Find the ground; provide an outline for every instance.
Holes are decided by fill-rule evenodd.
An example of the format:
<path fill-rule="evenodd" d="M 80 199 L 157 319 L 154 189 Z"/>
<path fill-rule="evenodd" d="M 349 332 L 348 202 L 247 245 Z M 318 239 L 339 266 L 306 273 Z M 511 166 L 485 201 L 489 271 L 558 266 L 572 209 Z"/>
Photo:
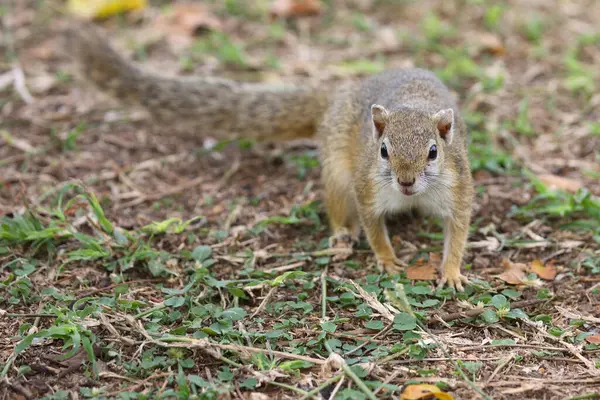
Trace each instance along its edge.
<path fill-rule="evenodd" d="M 600 8 L 595 1 L 450 1 L 332 0 L 322 2 L 318 16 L 271 17 L 268 1 L 203 2 L 203 10 L 180 4 L 170 24 L 163 18 L 174 10 L 166 1 L 152 1 L 145 9 L 99 22 L 118 50 L 145 66 L 168 74 L 225 76 L 240 80 L 332 84 L 361 77 L 391 67 L 419 66 L 434 70 L 458 96 L 471 133 L 471 162 L 477 193 L 464 270 L 472 283 L 464 293 L 435 288 L 433 276 L 443 241 L 439 221 L 411 214 L 390 222 L 396 252 L 413 267 L 396 277 L 379 273 L 365 240 L 348 259 L 327 251 L 328 225 L 322 204 L 317 149 L 311 140 L 271 145 L 238 141 L 225 143 L 202 132 L 184 138 L 152 123 L 142 111 L 121 106 L 84 81 L 62 44 L 61 35 L 66 19 L 62 2 L 20 0 L 0 7 L 4 31 L 0 43 L 6 57 L 0 64 L 0 292 L 0 398 L 217 398 L 298 398 L 306 396 L 343 399 L 398 398 L 410 383 L 432 383 L 455 398 L 534 399 L 599 398 L 600 260 L 600 73 Z"/>

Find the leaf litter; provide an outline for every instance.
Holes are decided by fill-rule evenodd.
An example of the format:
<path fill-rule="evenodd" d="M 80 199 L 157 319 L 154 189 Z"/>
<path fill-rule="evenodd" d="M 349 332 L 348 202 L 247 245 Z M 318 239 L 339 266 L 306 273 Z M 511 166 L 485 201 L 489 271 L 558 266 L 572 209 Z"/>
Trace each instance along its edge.
<path fill-rule="evenodd" d="M 245 8 L 243 2 L 229 1 L 177 14 L 177 2 L 171 6 L 172 26 L 159 34 L 184 37 L 187 45 L 167 53 L 162 43 L 135 39 L 142 30 L 159 31 L 152 16 L 166 13 L 153 5 L 102 23 L 114 41 L 127 34 L 136 60 L 148 67 L 257 80 L 256 71 L 295 83 L 312 79 L 337 84 L 339 65 L 347 65 L 343 79 L 355 79 L 386 67 L 418 65 L 434 69 L 460 96 L 472 137 L 471 153 L 477 192 L 465 272 L 472 282 L 464 295 L 435 289 L 431 283 L 443 242 L 436 221 L 403 217 L 391 231 L 418 245 L 406 252 L 418 267 L 392 279 L 377 272 L 372 255 L 362 244 L 345 260 L 323 252 L 328 230 L 319 199 L 318 165 L 309 145 L 292 146 L 278 156 L 246 143 L 217 143 L 208 150 L 127 115 L 104 119 L 116 105 L 84 85 L 61 52 L 26 51 L 39 37 L 35 6 L 9 10 L 7 18 L 13 39 L 21 68 L 19 88 L 37 87 L 33 103 L 14 90 L 12 65 L 1 65 L 0 77 L 10 72 L 11 82 L 2 89 L 3 136 L 0 141 L 0 216 L 0 290 L 2 294 L 0 328 L 9 338 L 0 348 L 1 395 L 31 393 L 31 399 L 71 391 L 79 397 L 161 395 L 214 394 L 215 387 L 246 394 L 259 391 L 277 398 L 300 396 L 323 385 L 338 398 L 399 397 L 410 382 L 436 385 L 455 398 L 476 397 L 468 378 L 494 399 L 509 393 L 530 398 L 570 398 L 598 391 L 586 360 L 595 363 L 599 266 L 597 149 L 597 76 L 590 73 L 598 56 L 597 40 L 579 27 L 594 26 L 598 11 L 581 2 L 553 3 L 543 10 L 533 4 L 510 2 L 498 7 L 471 2 L 467 11 L 427 2 L 418 5 L 362 2 L 354 6 L 321 2 L 310 19 L 291 9 L 271 22 L 268 8 Z M 285 358 L 304 354 L 311 360 L 330 360 L 329 349 L 342 357 L 359 381 L 336 368 L 325 378 L 311 361 Z M 73 369 L 59 379 L 51 372 L 60 356 L 75 353 Z M 219 46 L 188 46 L 206 37 L 196 34 L 206 29 L 219 32 Z M 53 33 L 62 16 L 48 19 L 47 46 L 59 37 Z M 233 159 L 243 160 L 241 167 L 219 186 Z M 493 279 L 503 259 L 509 260 L 501 272 L 511 271 L 506 281 Z M 526 16 L 536 14 L 559 23 L 541 24 Z M 86 191 L 65 186 L 74 179 L 85 182 Z M 432 331 L 426 335 L 417 330 L 417 317 Z M 145 332 L 129 322 L 131 317 L 142 323 Z M 347 283 L 350 277 L 369 297 Z M 192 344 L 221 351 L 197 351 Z M 310 77 L 300 67 L 311 63 Z M 234 64 L 249 57 L 257 63 Z M 49 76 L 53 85 L 37 85 Z M 26 348 L 13 355 L 17 342 Z M 94 377 L 94 361 L 101 374 Z"/>

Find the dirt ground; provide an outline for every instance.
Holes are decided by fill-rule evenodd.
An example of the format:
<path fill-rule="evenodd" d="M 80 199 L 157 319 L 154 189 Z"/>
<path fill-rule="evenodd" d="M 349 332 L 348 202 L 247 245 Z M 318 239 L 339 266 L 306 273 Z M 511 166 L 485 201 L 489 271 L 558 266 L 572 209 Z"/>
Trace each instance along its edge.
<path fill-rule="evenodd" d="M 182 136 L 154 123 L 142 110 L 124 107 L 83 80 L 73 59 L 66 53 L 60 36 L 67 21 L 60 2 L 15 0 L 1 7 L 3 60 L 0 67 L 0 294 L 0 398 L 248 398 L 300 398 L 315 388 L 314 397 L 347 399 L 380 398 L 398 398 L 409 382 L 436 384 L 454 398 L 535 399 L 600 398 L 600 335 L 600 91 L 600 5 L 595 1 L 435 1 L 330 0 L 316 17 L 269 18 L 270 2 L 200 2 L 204 9 L 177 7 L 194 17 L 194 33 L 184 23 L 158 24 L 168 2 L 152 1 L 146 9 L 98 22 L 118 50 L 150 69 L 173 75 L 212 75 L 247 81 L 336 84 L 392 67 L 419 66 L 434 70 L 457 93 L 472 135 L 471 160 L 477 195 L 464 272 L 473 283 L 464 294 L 434 289 L 434 281 L 380 275 L 365 240 L 351 257 L 343 261 L 325 251 L 329 232 L 321 198 L 316 144 L 310 140 L 278 144 L 224 143 L 202 131 Z M 404 261 L 428 269 L 440 255 L 443 238 L 438 221 L 409 214 L 390 223 L 394 246 Z M 394 301 L 384 292 L 402 282 L 409 301 L 423 323 L 410 329 L 375 306 Z M 328 356 L 332 348 L 353 370 L 339 370 Z M 37 334 L 32 343 L 16 353 L 16 345 Z M 353 285 L 353 281 L 376 295 L 372 300 Z"/>

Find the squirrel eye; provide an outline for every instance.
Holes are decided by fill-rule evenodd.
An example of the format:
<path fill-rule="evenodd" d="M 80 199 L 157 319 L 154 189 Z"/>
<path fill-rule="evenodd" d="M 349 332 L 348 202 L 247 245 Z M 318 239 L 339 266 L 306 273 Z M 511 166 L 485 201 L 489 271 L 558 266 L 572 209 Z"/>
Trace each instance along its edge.
<path fill-rule="evenodd" d="M 428 155 L 428 159 L 431 160 L 435 160 L 437 157 L 437 147 L 436 145 L 432 145 L 429 151 Z"/>
<path fill-rule="evenodd" d="M 385 143 L 382 143 L 381 148 L 381 157 L 384 159 L 388 159 L 389 156 L 388 155 L 387 147 L 386 147 Z"/>

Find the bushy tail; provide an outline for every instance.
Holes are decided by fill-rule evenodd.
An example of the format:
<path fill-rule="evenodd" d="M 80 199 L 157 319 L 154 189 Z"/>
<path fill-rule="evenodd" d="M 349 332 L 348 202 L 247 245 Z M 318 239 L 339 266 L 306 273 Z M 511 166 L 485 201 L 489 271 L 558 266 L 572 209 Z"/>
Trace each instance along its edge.
<path fill-rule="evenodd" d="M 156 118 L 173 128 L 182 128 L 200 136 L 210 136 L 219 138 L 240 137 L 281 140 L 312 136 L 328 105 L 329 93 L 323 89 L 263 84 L 240 83 L 224 79 L 197 77 L 167 77 L 141 69 L 118 54 L 92 25 L 85 23 L 73 23 L 67 33 L 67 50 L 81 62 L 84 72 L 97 86 L 126 103 L 143 105 Z"/>

